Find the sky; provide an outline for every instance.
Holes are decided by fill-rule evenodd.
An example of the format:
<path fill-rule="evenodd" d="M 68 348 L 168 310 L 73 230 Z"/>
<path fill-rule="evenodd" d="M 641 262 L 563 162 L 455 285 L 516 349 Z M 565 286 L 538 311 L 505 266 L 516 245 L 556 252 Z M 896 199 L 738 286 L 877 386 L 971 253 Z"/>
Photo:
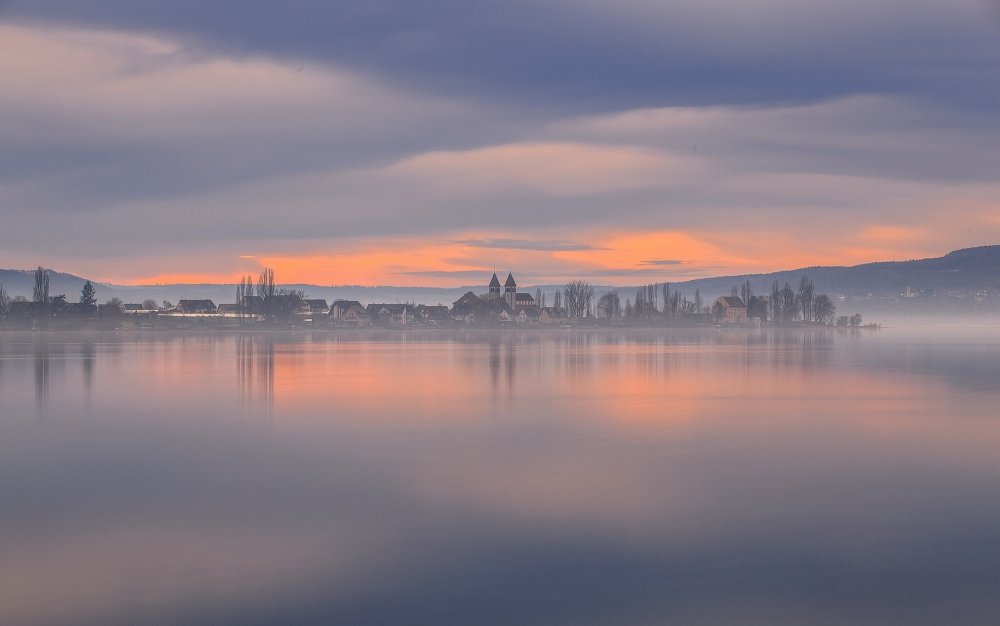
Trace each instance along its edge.
<path fill-rule="evenodd" d="M 454 286 L 483 283 L 493 270 L 513 270 L 522 285 L 577 279 L 624 285 L 825 265 L 938 256 L 956 248 L 1000 243 L 1000 0 L 616 0 L 490 0 L 240 1 L 0 0 L 0 268 L 46 267 L 119 284 L 229 282 L 267 266 L 285 283 Z"/>

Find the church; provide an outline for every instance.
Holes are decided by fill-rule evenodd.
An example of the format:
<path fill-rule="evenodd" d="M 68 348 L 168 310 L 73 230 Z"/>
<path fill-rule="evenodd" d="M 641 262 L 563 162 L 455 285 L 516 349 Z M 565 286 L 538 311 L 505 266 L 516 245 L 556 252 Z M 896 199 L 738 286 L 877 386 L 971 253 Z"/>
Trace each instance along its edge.
<path fill-rule="evenodd" d="M 536 304 L 532 295 L 527 293 L 517 293 L 517 284 L 510 271 L 503 287 L 503 293 L 501 293 L 501 284 L 495 271 L 490 282 L 486 299 L 489 302 L 503 301 L 512 312 L 516 312 L 520 308 L 532 307 Z"/>

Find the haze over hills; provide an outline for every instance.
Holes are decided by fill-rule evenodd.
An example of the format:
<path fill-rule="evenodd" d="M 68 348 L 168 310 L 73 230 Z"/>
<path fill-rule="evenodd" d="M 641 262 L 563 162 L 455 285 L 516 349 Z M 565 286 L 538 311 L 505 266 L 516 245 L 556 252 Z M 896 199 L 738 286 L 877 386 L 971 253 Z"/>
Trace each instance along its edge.
<path fill-rule="evenodd" d="M 749 280 L 755 293 L 769 293 L 772 282 L 796 284 L 802 275 L 809 275 L 817 291 L 839 296 L 876 308 L 882 308 L 888 300 L 907 292 L 936 297 L 974 295 L 978 292 L 997 298 L 1000 293 L 1000 244 L 954 251 L 942 257 L 894 262 L 876 262 L 853 266 L 818 266 L 760 274 L 715 277 L 672 283 L 672 288 L 691 298 L 698 289 L 705 300 L 729 293 L 732 288 Z M 484 284 L 449 288 L 378 286 L 326 286 L 303 284 L 285 284 L 281 286 L 302 290 L 310 297 L 333 299 L 351 299 L 363 302 L 410 302 L 428 304 L 450 304 L 468 291 L 483 292 L 488 275 L 484 273 Z M 219 303 L 235 300 L 235 284 L 187 284 L 123 286 L 94 282 L 100 302 L 115 296 L 127 302 L 139 302 L 145 299 L 166 300 L 209 298 Z M 31 296 L 34 281 L 33 270 L 0 270 L 0 281 L 12 295 Z M 66 294 L 69 300 L 75 300 L 86 279 L 71 274 L 53 271 L 50 275 L 50 294 Z M 523 291 L 533 292 L 540 287 L 550 297 L 563 285 L 520 285 Z M 633 287 L 617 287 L 623 299 L 632 297 Z M 595 285 L 595 294 L 599 295 L 614 287 Z"/>

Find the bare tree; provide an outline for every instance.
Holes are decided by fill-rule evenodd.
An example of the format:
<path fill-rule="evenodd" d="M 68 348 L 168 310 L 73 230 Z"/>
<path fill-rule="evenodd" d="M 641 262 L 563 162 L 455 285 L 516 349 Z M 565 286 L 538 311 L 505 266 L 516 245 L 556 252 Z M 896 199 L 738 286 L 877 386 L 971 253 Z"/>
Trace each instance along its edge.
<path fill-rule="evenodd" d="M 48 271 L 38 265 L 35 274 L 35 281 L 33 293 L 33 302 L 47 304 L 48 303 L 49 295 L 49 278 Z"/>
<path fill-rule="evenodd" d="M 680 311 L 681 299 L 681 295 L 679 291 L 674 290 L 671 294 L 670 298 L 669 307 L 669 317 L 676 317 Z"/>
<path fill-rule="evenodd" d="M 752 303 L 753 295 L 753 290 L 748 279 L 741 287 L 741 297 L 743 301 L 747 308 L 751 307 Z"/>
<path fill-rule="evenodd" d="M 695 310 L 696 314 L 702 314 L 703 310 L 703 301 L 699 289 L 696 289 L 694 298 L 694 302 Z"/>
<path fill-rule="evenodd" d="M 601 296 L 598 300 L 596 310 L 598 318 L 612 320 L 617 320 L 621 315 L 621 305 L 619 296 L 617 291 L 613 290 Z"/>
<path fill-rule="evenodd" d="M 10 304 L 11 300 L 9 295 L 2 283 L 0 283 L 0 318 L 6 317 L 9 312 Z"/>
<path fill-rule="evenodd" d="M 158 309 L 157 302 L 153 299 L 145 299 L 142 303 L 143 309 L 152 311 Z"/>
<path fill-rule="evenodd" d="M 791 323 L 798 316 L 798 300 L 795 293 L 789 283 L 786 282 L 779 294 L 781 301 L 781 321 L 785 323 Z"/>
<path fill-rule="evenodd" d="M 543 294 L 540 288 L 536 288 L 535 297 L 535 304 L 540 307 L 544 305 L 542 303 L 543 299 Z"/>
<path fill-rule="evenodd" d="M 253 277 L 249 275 L 241 276 L 240 281 L 237 287 L 236 304 L 239 317 L 239 322 L 242 326 L 248 314 L 252 317 L 253 313 L 251 304 L 254 287 Z"/>
<path fill-rule="evenodd" d="M 770 318 L 773 322 L 777 322 L 782 319 L 782 315 L 781 304 L 782 306 L 781 291 L 778 283 L 776 280 L 772 282 L 771 293 L 769 300 L 770 314 Z"/>
<path fill-rule="evenodd" d="M 553 306 L 557 309 L 562 309 L 562 293 L 560 289 L 555 292 Z"/>
<path fill-rule="evenodd" d="M 813 311 L 815 320 L 824 324 L 831 324 L 836 314 L 836 307 L 830 297 L 826 294 L 819 294 L 815 299 L 813 305 Z"/>
<path fill-rule="evenodd" d="M 801 312 L 803 320 L 807 322 L 813 321 L 813 313 L 814 287 L 812 282 L 805 274 L 801 278 L 798 290 L 797 299 L 798 306 Z"/>
<path fill-rule="evenodd" d="M 590 310 L 593 293 L 593 288 L 587 283 L 583 281 L 572 281 L 565 287 L 565 303 L 570 317 L 581 318 Z"/>
<path fill-rule="evenodd" d="M 261 301 L 264 310 L 262 312 L 266 318 L 271 319 L 270 305 L 273 301 L 276 291 L 274 281 L 274 271 L 270 268 L 264 268 L 260 273 L 257 280 L 257 294 Z"/>

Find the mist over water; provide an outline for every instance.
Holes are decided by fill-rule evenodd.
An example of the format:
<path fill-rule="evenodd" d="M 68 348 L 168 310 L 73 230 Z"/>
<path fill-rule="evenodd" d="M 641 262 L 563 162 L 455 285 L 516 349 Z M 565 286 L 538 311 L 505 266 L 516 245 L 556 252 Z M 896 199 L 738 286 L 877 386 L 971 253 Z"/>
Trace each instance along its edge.
<path fill-rule="evenodd" d="M 1000 329 L 884 328 L 881 332 L 822 329 L 660 331 L 273 333 L 216 335 L 6 334 L 0 342 L 0 624 L 279 624 L 302 623 L 387 624 L 717 624 L 996 623 L 1000 618 Z"/>

